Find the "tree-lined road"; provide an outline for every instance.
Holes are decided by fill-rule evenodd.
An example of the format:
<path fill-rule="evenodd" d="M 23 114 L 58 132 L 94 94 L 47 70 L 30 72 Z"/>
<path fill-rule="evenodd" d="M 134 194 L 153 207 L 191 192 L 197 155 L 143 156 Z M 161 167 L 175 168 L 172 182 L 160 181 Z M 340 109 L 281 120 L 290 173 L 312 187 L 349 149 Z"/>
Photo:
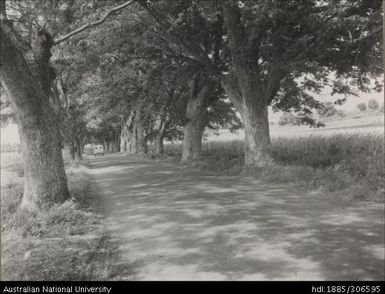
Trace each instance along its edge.
<path fill-rule="evenodd" d="M 172 164 L 155 162 L 120 154 L 114 154 L 91 159 L 91 171 L 95 180 L 90 193 L 103 201 L 106 212 L 105 230 L 119 247 L 119 274 L 113 279 L 122 280 L 332 280 L 382 280 L 384 276 L 384 229 L 383 224 L 384 207 L 380 204 L 345 204 L 320 193 L 303 192 L 295 188 L 263 183 L 251 178 L 239 177 L 226 177 L 207 174 Z"/>

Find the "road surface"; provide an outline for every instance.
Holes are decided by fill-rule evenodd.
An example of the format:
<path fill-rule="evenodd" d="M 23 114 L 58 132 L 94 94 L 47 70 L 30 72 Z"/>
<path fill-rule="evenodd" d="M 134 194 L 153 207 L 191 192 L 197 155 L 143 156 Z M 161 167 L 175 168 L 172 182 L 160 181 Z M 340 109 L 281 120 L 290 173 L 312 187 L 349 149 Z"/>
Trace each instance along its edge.
<path fill-rule="evenodd" d="M 343 203 L 320 193 L 302 191 L 298 188 L 261 182 L 252 178 L 219 176 L 205 173 L 169 163 L 151 161 L 120 154 L 112 154 L 91 159 L 91 172 L 95 179 L 90 192 L 100 198 L 106 213 L 104 228 L 118 248 L 119 258 L 109 262 L 115 267 L 115 273 L 108 279 L 123 280 L 384 280 L 384 208 L 382 204 L 371 203 Z"/>

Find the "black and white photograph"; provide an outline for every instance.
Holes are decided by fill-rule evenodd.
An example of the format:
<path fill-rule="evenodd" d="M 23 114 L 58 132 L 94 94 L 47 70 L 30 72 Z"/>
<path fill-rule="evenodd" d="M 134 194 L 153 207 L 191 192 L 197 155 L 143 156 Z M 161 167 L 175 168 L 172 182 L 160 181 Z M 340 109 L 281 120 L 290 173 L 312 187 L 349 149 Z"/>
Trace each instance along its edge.
<path fill-rule="evenodd" d="M 384 223 L 385 184 L 384 97 L 384 0 L 0 0 L 1 238 L 1 281 L 13 284 L 2 289 L 2 293 L 119 293 L 100 282 L 165 281 L 229 281 L 310 282 L 306 293 L 382 293 L 385 272 Z M 356 288 L 343 283 L 325 287 L 315 282 L 360 282 L 364 286 Z M 75 286 L 57 286 L 60 281 L 88 283 Z M 51 283 L 39 286 L 24 283 L 36 281 Z"/>

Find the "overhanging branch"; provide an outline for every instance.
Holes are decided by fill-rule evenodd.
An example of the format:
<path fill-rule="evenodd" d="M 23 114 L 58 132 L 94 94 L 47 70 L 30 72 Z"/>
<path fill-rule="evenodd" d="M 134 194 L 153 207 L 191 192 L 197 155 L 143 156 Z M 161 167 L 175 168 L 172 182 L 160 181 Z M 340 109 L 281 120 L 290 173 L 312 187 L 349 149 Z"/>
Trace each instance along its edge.
<path fill-rule="evenodd" d="M 88 23 L 77 29 L 61 37 L 60 37 L 54 41 L 54 45 L 57 45 L 62 42 L 79 33 L 87 29 L 101 24 L 106 21 L 106 20 L 109 16 L 117 11 L 122 9 L 127 6 L 130 5 L 136 1 L 137 0 L 130 0 L 108 11 L 101 19 L 97 21 L 92 23 Z"/>
<path fill-rule="evenodd" d="M 174 33 L 170 32 L 172 25 L 166 18 L 166 17 L 151 7 L 144 1 L 137 1 L 154 19 L 160 26 L 165 33 L 184 48 L 188 54 L 190 54 L 193 58 L 197 62 L 204 66 L 210 73 L 214 75 L 218 75 L 218 71 L 216 67 L 212 64 L 210 59 L 205 51 L 199 46 L 198 46 L 193 42 L 184 36 L 180 34 L 174 32 Z"/>

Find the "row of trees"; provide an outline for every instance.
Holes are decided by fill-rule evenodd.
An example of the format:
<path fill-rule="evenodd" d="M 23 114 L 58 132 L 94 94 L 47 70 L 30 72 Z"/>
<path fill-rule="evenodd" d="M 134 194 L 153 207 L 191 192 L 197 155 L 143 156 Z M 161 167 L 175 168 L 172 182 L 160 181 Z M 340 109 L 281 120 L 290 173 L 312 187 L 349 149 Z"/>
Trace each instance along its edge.
<path fill-rule="evenodd" d="M 25 188 L 23 202 L 24 207 L 42 207 L 46 204 L 63 201 L 69 198 L 61 151 L 65 144 L 74 157 L 81 156 L 81 148 L 87 142 L 94 140 L 102 142 L 111 150 L 140 154 L 147 153 L 150 141 L 157 155 L 163 154 L 163 140 L 183 139 L 183 161 L 199 159 L 203 132 L 206 127 L 238 129 L 243 126 L 245 131 L 245 165 L 262 168 L 271 163 L 268 106 L 276 110 L 294 110 L 303 118 L 302 123 L 318 124 L 309 117 L 313 109 L 321 108 L 323 104 L 311 97 L 311 92 L 319 93 L 323 87 L 330 87 L 333 94 L 351 94 L 358 90 L 369 91 L 373 86 L 372 81 L 382 73 L 382 6 L 380 1 L 304 1 L 214 0 L 208 1 L 188 0 L 88 1 L 84 0 L 36 1 L 0 0 L 1 34 L 1 56 L 0 81 L 19 128 L 22 152 L 25 164 Z M 381 83 L 377 82 L 374 88 L 381 90 Z"/>

